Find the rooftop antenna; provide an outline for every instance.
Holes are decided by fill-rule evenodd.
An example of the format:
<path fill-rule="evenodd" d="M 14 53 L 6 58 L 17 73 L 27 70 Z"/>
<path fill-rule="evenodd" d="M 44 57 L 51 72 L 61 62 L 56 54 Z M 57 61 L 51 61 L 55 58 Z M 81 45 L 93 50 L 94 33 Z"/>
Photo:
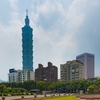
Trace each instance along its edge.
<path fill-rule="evenodd" d="M 26 16 L 28 16 L 28 9 L 26 9 Z"/>

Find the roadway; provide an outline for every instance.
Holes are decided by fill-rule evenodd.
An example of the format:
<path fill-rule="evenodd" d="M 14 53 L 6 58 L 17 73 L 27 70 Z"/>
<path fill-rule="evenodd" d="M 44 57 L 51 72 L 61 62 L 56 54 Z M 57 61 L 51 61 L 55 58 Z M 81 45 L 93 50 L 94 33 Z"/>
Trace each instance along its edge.
<path fill-rule="evenodd" d="M 5 100 L 9 100 L 14 99 L 22 98 L 22 96 L 7 96 L 6 95 Z M 24 98 L 34 98 L 34 95 L 24 95 Z M 37 95 L 37 97 L 44 97 L 44 95 Z M 53 95 L 54 94 L 50 95 L 52 94 L 47 94 L 49 95 L 45 95 L 49 97 Z M 2 100 L 2 97 L 0 97 L 0 100 Z M 60 96 L 56 94 L 55 96 Z M 65 94 L 61 94 L 59 95 L 63 95 Z M 67 93 L 66 95 L 68 95 Z"/>

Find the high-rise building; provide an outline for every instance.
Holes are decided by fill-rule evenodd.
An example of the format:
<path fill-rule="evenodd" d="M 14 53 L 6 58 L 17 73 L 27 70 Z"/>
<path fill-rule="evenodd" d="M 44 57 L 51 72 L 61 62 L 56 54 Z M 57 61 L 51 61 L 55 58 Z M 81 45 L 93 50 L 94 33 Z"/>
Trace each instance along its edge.
<path fill-rule="evenodd" d="M 66 82 L 70 81 L 83 79 L 83 63 L 77 60 L 72 60 L 74 61 L 67 61 L 65 64 L 61 64 L 60 67 L 60 73 L 61 81 Z"/>
<path fill-rule="evenodd" d="M 34 76 L 33 65 L 33 33 L 32 35 L 33 30 L 29 25 L 28 10 L 26 12 L 25 25 L 26 26 L 22 27 L 22 58 L 23 62 L 22 60 L 23 68 L 22 69 L 24 70 L 18 70 L 10 69 L 8 75 L 8 81 L 11 82 L 23 82 L 29 80 L 34 80 Z"/>
<path fill-rule="evenodd" d="M 77 60 L 81 61 L 84 65 L 84 78 L 94 78 L 94 61 L 95 57 L 94 54 L 86 53 L 82 53 L 84 54 L 81 54 L 77 56 L 76 57 Z"/>
<path fill-rule="evenodd" d="M 58 68 L 55 66 L 51 64 L 53 63 L 49 62 L 48 61 L 48 66 L 47 67 L 43 67 L 43 65 L 42 64 L 38 64 L 38 68 L 36 69 L 35 70 L 35 80 L 38 81 L 48 81 L 46 82 L 55 81 L 55 83 L 58 79 Z"/>
<path fill-rule="evenodd" d="M 22 27 L 22 58 L 23 62 L 22 60 L 23 68 L 23 70 L 28 70 L 32 71 L 33 69 L 33 33 L 32 35 L 33 30 L 29 25 L 28 11 L 26 11 L 25 25 L 26 26 Z"/>

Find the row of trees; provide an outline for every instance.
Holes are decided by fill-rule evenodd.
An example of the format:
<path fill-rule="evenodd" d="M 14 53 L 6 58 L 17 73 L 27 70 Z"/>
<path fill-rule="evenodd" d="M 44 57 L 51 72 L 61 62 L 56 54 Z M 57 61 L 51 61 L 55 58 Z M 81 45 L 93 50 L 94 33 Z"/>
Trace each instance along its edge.
<path fill-rule="evenodd" d="M 60 81 L 56 82 L 48 82 L 40 81 L 38 82 L 31 80 L 26 81 L 22 83 L 23 82 L 16 82 L 8 83 L 10 82 L 0 83 L 0 93 L 13 93 L 11 92 L 15 93 L 15 92 L 19 94 L 23 93 L 24 92 L 28 93 L 29 92 L 31 91 L 29 90 L 35 89 L 36 89 L 36 88 L 40 90 L 40 92 L 45 91 L 51 91 L 55 93 L 70 93 L 68 92 L 73 93 L 77 93 L 81 90 L 84 90 L 82 91 L 87 92 L 87 90 L 90 90 L 88 91 L 92 93 L 95 92 L 99 92 L 100 90 L 100 79 L 99 79 L 95 81 L 85 80 L 79 80 L 75 81 L 63 82 Z"/>

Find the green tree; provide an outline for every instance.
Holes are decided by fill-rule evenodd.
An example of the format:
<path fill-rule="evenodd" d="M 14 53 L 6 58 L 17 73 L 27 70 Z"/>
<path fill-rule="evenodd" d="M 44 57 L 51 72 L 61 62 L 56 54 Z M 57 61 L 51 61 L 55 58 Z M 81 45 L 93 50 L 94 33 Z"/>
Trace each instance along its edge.
<path fill-rule="evenodd" d="M 29 90 L 33 90 L 31 89 L 35 88 L 35 81 L 33 80 L 27 80 L 29 81 L 24 81 L 22 87 L 29 91 Z"/>
<path fill-rule="evenodd" d="M 3 95 L 5 95 L 5 96 L 9 94 L 9 93 L 7 89 L 5 90 L 4 91 Z"/>
<path fill-rule="evenodd" d="M 0 86 L 0 92 L 4 93 L 2 92 L 4 92 L 4 89 L 5 91 L 7 87 L 3 84 L 1 85 Z"/>
<path fill-rule="evenodd" d="M 24 88 L 24 84 L 22 82 L 18 82 L 18 87 L 16 88 Z"/>
<path fill-rule="evenodd" d="M 12 90 L 12 88 L 11 87 L 7 87 L 8 92 L 10 93 Z"/>
<path fill-rule="evenodd" d="M 12 82 L 11 85 L 12 88 L 17 88 L 18 86 L 18 82 Z"/>
<path fill-rule="evenodd" d="M 40 91 L 42 91 L 46 89 L 46 83 L 43 81 L 39 81 L 37 84 Z"/>
<path fill-rule="evenodd" d="M 88 88 L 90 93 L 94 93 L 94 92 L 98 91 L 98 86 L 97 86 L 93 84 L 94 85 L 90 85 Z"/>
<path fill-rule="evenodd" d="M 55 82 L 53 82 L 48 86 L 48 90 L 52 90 L 56 88 L 56 86 Z"/>

